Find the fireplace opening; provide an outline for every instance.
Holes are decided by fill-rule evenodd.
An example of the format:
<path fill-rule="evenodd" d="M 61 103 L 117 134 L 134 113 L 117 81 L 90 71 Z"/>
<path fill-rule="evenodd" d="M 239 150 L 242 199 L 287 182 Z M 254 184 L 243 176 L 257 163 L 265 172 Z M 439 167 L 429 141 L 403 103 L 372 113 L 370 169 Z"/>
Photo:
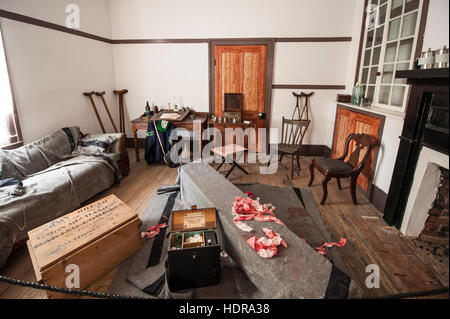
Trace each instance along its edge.
<path fill-rule="evenodd" d="M 419 238 L 424 241 L 441 245 L 448 245 L 449 237 L 449 170 L 439 166 L 440 174 L 440 180 L 438 190 L 434 201 L 431 208 L 428 213 L 428 217 L 425 223 L 424 229 L 422 231 Z"/>
<path fill-rule="evenodd" d="M 434 199 L 425 217 L 426 219 L 423 228 L 418 237 L 414 241 L 418 247 L 425 250 L 430 254 L 434 256 L 442 263 L 446 262 L 448 265 L 449 251 L 449 170 L 435 164 L 429 164 L 433 167 L 428 168 L 427 172 L 435 168 L 437 174 L 436 189 L 428 189 L 428 191 L 435 192 Z M 428 183 L 425 179 L 422 183 Z M 414 208 L 418 208 L 416 204 Z M 434 174 L 428 174 L 432 176 Z"/>

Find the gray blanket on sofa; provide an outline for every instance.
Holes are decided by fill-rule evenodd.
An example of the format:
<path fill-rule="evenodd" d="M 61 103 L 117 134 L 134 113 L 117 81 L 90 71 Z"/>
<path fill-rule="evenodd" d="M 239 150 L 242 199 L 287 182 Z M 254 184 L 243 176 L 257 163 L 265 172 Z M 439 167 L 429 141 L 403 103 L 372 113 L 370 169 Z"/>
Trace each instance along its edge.
<path fill-rule="evenodd" d="M 82 137 L 78 127 L 63 129 L 32 143 L 12 151 L 0 151 L 0 180 L 18 181 L 18 183 L 13 182 L 0 188 L 0 268 L 3 266 L 15 243 L 27 238 L 27 232 L 33 229 L 80 207 L 82 203 L 114 184 L 120 178 L 115 161 L 117 154 L 86 154 L 80 155 L 76 150 L 78 144 Z"/>

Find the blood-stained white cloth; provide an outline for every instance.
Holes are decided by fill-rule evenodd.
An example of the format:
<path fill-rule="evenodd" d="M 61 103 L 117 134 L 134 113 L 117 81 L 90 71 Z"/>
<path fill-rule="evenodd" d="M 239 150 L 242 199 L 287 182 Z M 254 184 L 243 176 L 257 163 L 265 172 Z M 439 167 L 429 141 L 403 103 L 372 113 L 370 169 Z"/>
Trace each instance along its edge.
<path fill-rule="evenodd" d="M 268 237 L 263 237 L 259 238 L 256 236 L 251 237 L 247 242 L 257 253 L 260 257 L 265 258 L 271 258 L 277 255 L 278 251 L 278 246 L 281 245 L 287 248 L 287 243 L 282 239 L 280 235 L 276 233 L 272 230 L 267 228 L 261 228 Z"/>
<path fill-rule="evenodd" d="M 340 241 L 338 242 L 326 242 L 319 247 L 316 247 L 315 250 L 317 250 L 319 254 L 323 255 L 323 256 L 327 255 L 325 248 L 330 248 L 334 246 L 339 247 L 344 247 L 346 244 L 347 240 L 344 238 L 340 238 Z"/>
<path fill-rule="evenodd" d="M 252 232 L 254 229 L 241 221 L 255 220 L 265 222 L 274 222 L 286 226 L 283 222 L 277 218 L 273 212 L 276 208 L 271 204 L 260 204 L 260 198 L 255 199 L 254 201 L 252 192 L 245 193 L 251 198 L 246 198 L 236 197 L 232 207 L 232 211 L 234 216 L 233 221 L 237 227 L 246 232 Z"/>
<path fill-rule="evenodd" d="M 147 232 L 142 232 L 141 234 L 141 238 L 145 238 L 150 239 L 154 237 L 160 233 L 160 229 L 168 227 L 169 226 L 165 223 L 163 223 L 158 225 L 149 227 Z"/>

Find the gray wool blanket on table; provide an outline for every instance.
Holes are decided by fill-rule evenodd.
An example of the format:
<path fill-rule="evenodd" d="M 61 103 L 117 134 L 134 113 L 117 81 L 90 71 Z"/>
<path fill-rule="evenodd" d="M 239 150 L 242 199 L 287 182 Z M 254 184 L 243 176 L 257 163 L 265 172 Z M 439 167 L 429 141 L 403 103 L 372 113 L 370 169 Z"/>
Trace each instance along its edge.
<path fill-rule="evenodd" d="M 181 200 L 185 206 L 197 205 L 199 207 L 213 207 L 217 208 L 220 229 L 222 248 L 244 272 L 250 280 L 266 298 L 309 298 L 313 299 L 357 297 L 361 296 L 361 290 L 351 278 L 322 255 L 318 254 L 316 250 L 285 226 L 271 222 L 261 222 L 253 220 L 244 222 L 254 229 L 254 233 L 246 233 L 237 228 L 233 221 L 232 204 L 237 196 L 244 197 L 244 193 L 206 163 L 192 163 L 182 166 L 179 170 L 178 180 L 181 190 Z M 246 241 L 253 235 L 263 236 L 262 227 L 269 228 L 276 232 L 287 242 L 288 248 L 280 249 L 278 255 L 271 259 L 264 259 L 258 256 Z"/>

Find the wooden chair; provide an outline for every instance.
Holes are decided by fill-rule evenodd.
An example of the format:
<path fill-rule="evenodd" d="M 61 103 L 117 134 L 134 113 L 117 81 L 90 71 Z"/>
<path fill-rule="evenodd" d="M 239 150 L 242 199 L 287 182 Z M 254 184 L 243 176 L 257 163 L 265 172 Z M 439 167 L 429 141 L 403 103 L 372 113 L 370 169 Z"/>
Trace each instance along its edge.
<path fill-rule="evenodd" d="M 281 162 L 284 156 L 291 156 L 291 179 L 295 178 L 294 177 L 294 157 L 295 155 L 298 168 L 298 174 L 300 174 L 300 162 L 299 160 L 301 148 L 305 134 L 310 123 L 310 120 L 289 120 L 282 117 L 282 142 L 278 144 L 278 152 L 280 155 L 279 161 Z"/>
<path fill-rule="evenodd" d="M 373 146 L 370 136 L 366 134 L 356 134 L 354 133 L 349 135 L 346 141 L 344 153 L 340 158 L 334 159 L 321 157 L 313 159 L 313 160 L 310 166 L 311 177 L 308 186 L 311 186 L 314 180 L 314 168 L 317 168 L 321 173 L 325 175 L 322 181 L 323 195 L 320 205 L 324 204 L 328 194 L 327 185 L 331 178 L 336 178 L 339 189 L 342 189 L 340 179 L 349 177 L 351 178 L 350 187 L 351 196 L 354 204 L 357 205 L 356 194 L 356 183 L 359 175 L 368 161 Z M 346 161 L 346 159 L 349 152 L 350 144 L 352 140 L 355 142 L 354 149 Z M 365 152 L 363 157 L 361 152 Z"/>

